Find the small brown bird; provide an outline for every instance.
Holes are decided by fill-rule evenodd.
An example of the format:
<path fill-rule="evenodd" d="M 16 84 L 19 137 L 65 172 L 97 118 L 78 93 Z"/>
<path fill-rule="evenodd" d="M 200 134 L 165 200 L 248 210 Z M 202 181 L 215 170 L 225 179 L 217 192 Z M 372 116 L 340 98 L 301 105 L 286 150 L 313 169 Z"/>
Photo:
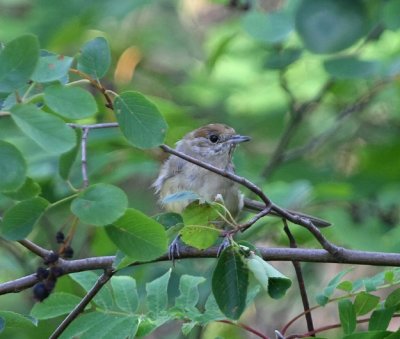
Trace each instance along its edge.
<path fill-rule="evenodd" d="M 243 207 L 243 196 L 236 183 L 232 181 L 173 155 L 163 164 L 157 179 L 153 185 L 165 210 L 180 213 L 193 200 L 189 199 L 168 202 L 168 197 L 180 192 L 193 192 L 203 199 L 209 201 L 214 201 L 217 196 L 221 196 L 227 209 L 228 209 L 232 216 L 236 217 Z M 238 144 L 250 140 L 250 137 L 238 135 L 233 128 L 223 124 L 210 124 L 199 128 L 189 133 L 181 140 L 177 143 L 176 150 L 208 163 L 229 172 L 234 172 L 234 166 L 232 160 L 233 152 Z"/>

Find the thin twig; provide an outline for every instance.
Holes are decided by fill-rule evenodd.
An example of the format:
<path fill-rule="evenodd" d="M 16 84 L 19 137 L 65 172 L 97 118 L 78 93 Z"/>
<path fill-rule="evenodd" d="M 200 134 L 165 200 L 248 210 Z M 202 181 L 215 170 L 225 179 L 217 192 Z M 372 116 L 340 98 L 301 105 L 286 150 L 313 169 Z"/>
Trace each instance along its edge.
<path fill-rule="evenodd" d="M 30 251 L 43 258 L 45 258 L 51 254 L 53 252 L 43 248 L 29 240 L 25 239 L 17 241 L 19 242 L 19 243 Z"/>
<path fill-rule="evenodd" d="M 85 296 L 79 303 L 68 315 L 50 336 L 49 339 L 55 339 L 59 337 L 64 331 L 72 322 L 73 320 L 77 318 L 79 314 L 83 312 L 85 308 L 101 289 L 111 278 L 115 272 L 111 269 L 107 269 L 99 278 L 94 285 L 88 292 Z"/>
<path fill-rule="evenodd" d="M 88 187 L 89 183 L 87 171 L 87 142 L 88 134 L 90 130 L 89 128 L 84 128 L 82 137 L 81 142 L 81 164 L 82 170 L 83 186 L 84 188 Z"/>
<path fill-rule="evenodd" d="M 292 261 L 295 271 L 301 297 L 308 330 L 310 332 L 314 332 L 314 326 L 311 312 L 309 312 L 310 306 L 305 285 L 301 267 L 300 263 L 297 261 Z M 286 220 L 283 219 L 284 226 L 284 230 L 288 237 L 290 246 L 292 248 L 297 248 L 297 244 L 295 239 L 290 230 Z M 313 333 L 311 336 L 315 336 Z"/>
<path fill-rule="evenodd" d="M 269 339 L 271 338 L 266 335 L 265 335 L 249 326 L 240 322 L 235 322 L 228 320 L 218 320 L 217 322 L 233 325 L 243 329 L 251 333 L 260 338 L 265 339 Z"/>

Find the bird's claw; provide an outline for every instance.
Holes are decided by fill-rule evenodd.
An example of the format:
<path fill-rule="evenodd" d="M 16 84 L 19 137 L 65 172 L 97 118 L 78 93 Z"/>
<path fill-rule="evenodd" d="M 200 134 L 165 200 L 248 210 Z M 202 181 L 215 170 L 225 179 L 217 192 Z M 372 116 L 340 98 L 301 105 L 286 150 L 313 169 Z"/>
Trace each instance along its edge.
<path fill-rule="evenodd" d="M 180 235 L 178 235 L 171 243 L 168 248 L 168 257 L 172 262 L 173 266 L 175 266 L 175 259 L 179 257 L 180 257 Z"/>
<path fill-rule="evenodd" d="M 231 236 L 230 234 L 226 234 L 224 237 L 223 241 L 221 243 L 218 248 L 217 255 L 217 257 L 219 257 L 221 253 L 222 253 L 224 249 L 231 245 Z"/>

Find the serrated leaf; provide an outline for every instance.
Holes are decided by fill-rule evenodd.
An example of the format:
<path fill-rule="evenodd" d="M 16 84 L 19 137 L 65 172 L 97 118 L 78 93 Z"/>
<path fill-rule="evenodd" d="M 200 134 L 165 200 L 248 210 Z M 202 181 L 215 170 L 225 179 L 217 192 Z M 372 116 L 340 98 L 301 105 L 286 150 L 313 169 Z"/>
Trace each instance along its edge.
<path fill-rule="evenodd" d="M 114 100 L 114 104 L 116 115 L 121 131 L 129 142 L 134 146 L 143 149 L 155 147 L 161 145 L 164 140 L 167 128 L 167 125 L 163 117 L 156 106 L 141 94 L 136 92 L 124 92 Z"/>
<path fill-rule="evenodd" d="M 96 101 L 88 91 L 78 87 L 71 87 L 63 86 L 59 84 L 55 84 L 46 88 L 44 92 L 44 98 L 45 102 L 50 109 L 62 116 L 68 119 L 82 119 L 87 118 L 95 114 L 98 110 Z"/>
<path fill-rule="evenodd" d="M 111 284 L 113 291 L 114 297 L 116 304 L 121 310 L 133 314 L 137 310 L 138 304 L 138 296 L 137 292 L 136 281 L 132 277 L 126 276 L 113 276 L 111 279 Z"/>
<path fill-rule="evenodd" d="M 89 41 L 83 46 L 81 50 L 81 54 L 78 59 L 78 69 L 83 72 L 89 75 L 95 79 L 101 79 L 107 72 L 111 63 L 111 55 L 108 43 L 106 39 L 102 37 L 98 37 Z"/>
<path fill-rule="evenodd" d="M 212 290 L 216 301 L 221 311 L 229 318 L 234 319 L 238 319 L 245 309 L 248 284 L 248 270 L 241 256 L 233 246 L 228 246 L 221 254 L 219 258 L 212 277 Z"/>
<path fill-rule="evenodd" d="M 18 189 L 22 186 L 26 179 L 26 173 L 27 169 L 25 160 L 19 150 L 13 145 L 7 142 L 0 140 L 0 174 L 1 178 L 0 183 L 0 191 L 10 191 Z"/>
<path fill-rule="evenodd" d="M 31 316 L 41 320 L 45 319 L 49 319 L 57 317 L 61 315 L 70 313 L 74 308 L 81 300 L 81 298 L 72 294 L 63 292 L 56 292 L 50 294 L 50 296 L 40 303 L 35 304 L 31 311 Z"/>
<path fill-rule="evenodd" d="M 24 133 L 41 147 L 49 153 L 58 154 L 66 152 L 75 146 L 76 142 L 76 136 L 72 129 L 65 124 L 64 121 L 57 117 L 41 110 L 32 104 L 18 104 L 11 109 L 11 116 L 16 124 L 21 130 Z"/>
<path fill-rule="evenodd" d="M 354 303 L 355 311 L 357 315 L 364 315 L 368 313 L 374 309 L 378 304 L 380 299 L 378 296 L 373 295 L 366 292 L 362 292 L 358 294 L 357 294 L 355 298 Z"/>
<path fill-rule="evenodd" d="M 344 334 L 348 334 L 353 333 L 356 327 L 356 315 L 353 303 L 348 299 L 344 299 L 339 301 L 338 305 L 340 322 L 344 332 Z"/>
<path fill-rule="evenodd" d="M 128 200 L 125 193 L 117 187 L 109 184 L 100 183 L 90 186 L 80 193 L 77 198 L 74 199 L 71 205 L 71 211 L 85 223 L 97 226 L 103 226 L 111 224 L 124 214 L 128 205 Z"/>
<path fill-rule="evenodd" d="M 0 92 L 8 93 L 16 90 L 28 82 L 37 64 L 39 57 L 39 43 L 37 37 L 29 34 L 21 36 L 7 43 L 2 51 L 0 49 Z"/>
<path fill-rule="evenodd" d="M 21 201 L 22 200 L 26 200 L 35 197 L 41 193 L 41 188 L 39 184 L 37 183 L 32 179 L 28 177 L 27 177 L 24 183 L 21 187 L 18 188 L 18 190 L 4 192 L 2 193 L 12 199 Z"/>
<path fill-rule="evenodd" d="M 327 0 L 323 1 L 317 0 L 302 0 L 296 12 L 296 28 L 298 33 L 303 41 L 305 46 L 314 53 L 331 53 L 340 51 L 350 46 L 358 40 L 366 33 L 368 25 L 368 16 L 363 2 L 358 0 L 346 1 L 348 0 Z"/>
<path fill-rule="evenodd" d="M 61 339 L 74 338 L 96 339 L 103 338 L 134 338 L 138 327 L 138 318 L 135 316 L 125 316 L 110 314 L 99 312 L 93 312 L 81 315 L 64 331 L 60 337 Z"/>
<path fill-rule="evenodd" d="M 106 227 L 107 234 L 116 246 L 133 261 L 149 261 L 157 258 L 166 252 L 167 248 L 167 236 L 164 227 L 151 218 L 139 211 L 131 208 L 125 210 L 125 214 L 111 225 Z"/>
<path fill-rule="evenodd" d="M 383 309 L 375 310 L 371 315 L 368 325 L 368 330 L 371 331 L 382 330 L 386 330 L 391 320 L 395 310 L 394 308 L 387 308 Z"/>
<path fill-rule="evenodd" d="M 22 201 L 17 204 L 6 211 L 0 226 L 2 236 L 8 240 L 21 240 L 27 237 L 50 203 L 41 197 L 36 197 L 31 199 Z"/>
<path fill-rule="evenodd" d="M 99 275 L 93 272 L 89 271 L 84 271 L 86 272 L 82 272 L 72 273 L 68 275 L 77 283 L 87 292 L 93 287 L 99 278 Z M 112 294 L 109 285 L 104 285 L 100 290 L 93 299 L 94 303 L 100 307 L 104 309 L 112 309 L 113 305 Z"/>
<path fill-rule="evenodd" d="M 199 294 L 198 285 L 206 281 L 205 277 L 197 276 L 183 275 L 180 280 L 179 287 L 180 295 L 176 298 L 175 305 L 183 309 L 183 310 L 190 309 L 194 308 L 198 302 L 199 298 Z"/>
<path fill-rule="evenodd" d="M 40 57 L 38 63 L 34 72 L 32 76 L 32 80 L 39 83 L 46 83 L 64 79 L 68 74 L 70 68 L 74 59 L 71 57 L 60 55 L 45 55 Z"/>
<path fill-rule="evenodd" d="M 62 154 L 59 159 L 59 173 L 61 177 L 65 180 L 68 180 L 73 165 L 79 152 L 81 144 L 80 143 L 76 143 L 75 147 L 74 147 L 69 151 L 65 153 Z M 76 129 L 75 131 L 77 140 L 81 140 L 82 134 L 82 130 L 80 129 Z"/>
<path fill-rule="evenodd" d="M 171 274 L 171 268 L 163 275 L 149 283 L 146 284 L 147 300 L 148 309 L 153 316 L 157 318 L 166 310 L 168 299 L 168 292 L 167 294 L 168 285 Z"/>

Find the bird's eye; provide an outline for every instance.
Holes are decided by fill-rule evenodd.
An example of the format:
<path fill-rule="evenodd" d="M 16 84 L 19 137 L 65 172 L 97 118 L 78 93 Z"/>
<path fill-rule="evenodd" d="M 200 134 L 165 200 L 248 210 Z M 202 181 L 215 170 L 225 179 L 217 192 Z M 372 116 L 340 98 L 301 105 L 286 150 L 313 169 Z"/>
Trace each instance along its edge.
<path fill-rule="evenodd" d="M 220 138 L 216 135 L 211 135 L 210 134 L 209 139 L 212 143 L 216 143 L 219 139 Z"/>

